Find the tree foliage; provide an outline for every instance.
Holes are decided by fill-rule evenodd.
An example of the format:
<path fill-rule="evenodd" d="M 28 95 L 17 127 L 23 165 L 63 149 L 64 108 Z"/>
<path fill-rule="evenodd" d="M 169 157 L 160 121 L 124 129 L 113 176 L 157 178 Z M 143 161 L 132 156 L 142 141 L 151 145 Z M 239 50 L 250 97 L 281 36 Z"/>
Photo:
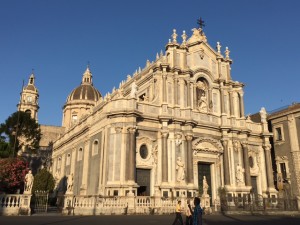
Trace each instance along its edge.
<path fill-rule="evenodd" d="M 19 189 L 23 189 L 24 187 L 24 180 L 25 176 L 28 171 L 28 166 L 26 162 L 23 159 L 18 157 L 19 158 L 12 158 L 0 159 L 0 192 L 3 192 L 11 194 L 15 193 Z"/>
<path fill-rule="evenodd" d="M 0 134 L 2 137 L 2 142 L 7 136 L 8 141 L 7 146 L 2 147 L 7 149 L 5 151 L 12 149 L 16 152 L 21 149 L 26 149 L 29 153 L 37 149 L 38 149 L 41 136 L 41 133 L 39 125 L 29 114 L 21 111 L 17 111 L 7 118 L 5 122 L 0 125 Z"/>
<path fill-rule="evenodd" d="M 33 186 L 32 190 L 34 194 L 35 191 L 45 191 L 52 192 L 54 188 L 55 184 L 55 180 L 52 174 L 45 168 L 43 169 L 42 169 L 35 175 L 34 180 Z"/>

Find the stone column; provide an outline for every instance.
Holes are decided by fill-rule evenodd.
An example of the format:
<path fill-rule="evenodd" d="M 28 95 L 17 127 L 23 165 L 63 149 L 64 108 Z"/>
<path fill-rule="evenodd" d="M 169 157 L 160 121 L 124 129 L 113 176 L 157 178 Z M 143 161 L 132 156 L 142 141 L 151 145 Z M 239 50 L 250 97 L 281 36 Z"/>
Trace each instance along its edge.
<path fill-rule="evenodd" d="M 242 144 L 243 150 L 243 158 L 245 173 L 245 184 L 246 186 L 250 186 L 252 185 L 251 183 L 250 168 L 249 163 L 248 148 L 248 144 L 247 142 L 243 142 Z"/>
<path fill-rule="evenodd" d="M 197 85 L 195 84 L 193 84 L 193 109 L 194 109 L 198 108 L 197 103 L 197 98 L 196 91 Z"/>
<path fill-rule="evenodd" d="M 185 102 L 184 99 L 184 95 L 185 97 L 184 92 L 184 84 L 185 86 L 184 82 L 185 83 L 183 79 L 179 79 L 179 94 L 178 92 L 179 100 L 179 104 L 181 107 L 185 107 L 184 102 Z"/>
<path fill-rule="evenodd" d="M 166 99 L 167 96 L 166 91 L 167 88 L 166 87 L 166 82 L 167 74 L 163 74 L 162 77 L 163 75 L 163 102 L 166 102 L 167 97 Z"/>
<path fill-rule="evenodd" d="M 174 105 L 178 105 L 178 79 L 176 76 L 174 79 Z M 174 75 L 177 76 L 177 74 Z"/>
<path fill-rule="evenodd" d="M 87 186 L 88 177 L 90 158 L 89 140 L 87 138 L 84 143 L 83 156 L 83 167 L 82 180 L 82 184 L 80 188 L 80 194 L 86 194 Z"/>
<path fill-rule="evenodd" d="M 229 97 L 230 111 L 230 116 L 233 117 L 234 115 L 234 109 L 233 96 L 233 92 L 231 91 L 229 91 Z"/>
<path fill-rule="evenodd" d="M 295 115 L 291 114 L 289 115 L 288 116 L 288 128 L 289 132 L 290 150 L 292 158 L 292 163 L 294 170 L 295 176 L 296 178 L 294 182 L 295 184 L 295 194 L 298 195 L 298 205 L 300 202 L 300 156 L 300 149 L 299 140 L 297 135 L 299 131 L 297 128 L 297 125 Z"/>
<path fill-rule="evenodd" d="M 190 82 L 188 79 L 187 84 L 187 107 L 190 107 L 191 105 L 191 90 L 190 85 L 191 87 Z"/>
<path fill-rule="evenodd" d="M 162 182 L 168 182 L 168 154 L 167 143 L 168 131 L 161 131 L 162 139 Z"/>
<path fill-rule="evenodd" d="M 240 103 L 240 117 L 245 117 L 244 110 L 244 104 L 243 93 L 239 93 L 240 99 L 239 97 Z"/>
<path fill-rule="evenodd" d="M 272 165 L 271 156 L 271 146 L 269 145 L 265 145 L 263 146 L 265 153 L 265 160 L 266 166 L 267 182 L 268 188 L 274 188 L 273 175 Z"/>
<path fill-rule="evenodd" d="M 187 145 L 187 155 L 186 153 L 187 159 L 187 166 L 186 164 L 187 172 L 187 183 L 189 184 L 193 184 L 194 181 L 193 176 L 193 160 L 192 143 L 192 138 L 193 138 L 192 134 L 188 134 L 186 135 Z"/>
<path fill-rule="evenodd" d="M 221 114 L 225 114 L 225 110 L 224 97 L 224 93 L 223 82 L 221 82 L 220 85 L 220 91 L 221 97 L 220 95 L 221 101 L 220 100 L 221 105 Z"/>
<path fill-rule="evenodd" d="M 135 178 L 136 162 L 136 139 L 135 135 L 136 129 L 135 127 L 130 127 L 128 128 L 129 136 L 128 145 L 129 149 L 128 156 L 127 175 L 128 181 L 135 182 Z"/>
<path fill-rule="evenodd" d="M 229 163 L 229 159 L 228 144 L 228 140 L 222 140 L 222 142 L 224 150 L 223 156 L 224 172 L 224 181 L 225 185 L 230 185 L 230 176 Z"/>

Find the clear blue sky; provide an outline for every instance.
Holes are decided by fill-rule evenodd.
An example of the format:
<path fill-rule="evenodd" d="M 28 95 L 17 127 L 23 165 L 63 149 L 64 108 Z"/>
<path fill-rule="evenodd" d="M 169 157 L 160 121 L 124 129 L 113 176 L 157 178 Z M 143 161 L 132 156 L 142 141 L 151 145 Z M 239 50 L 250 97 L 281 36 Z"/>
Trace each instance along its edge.
<path fill-rule="evenodd" d="M 126 78 L 127 74 L 132 74 L 139 66 L 144 67 L 147 59 L 154 60 L 156 53 L 165 47 L 174 27 L 181 36 L 184 29 L 191 37 L 191 29 L 197 26 L 196 21 L 201 16 L 206 22 L 205 33 L 211 46 L 215 48 L 217 40 L 221 42 L 223 52 L 226 46 L 230 48 L 232 61 L 232 79 L 245 83 L 245 114 L 258 112 L 263 105 L 268 111 L 299 101 L 299 93 L 300 75 L 298 66 L 300 65 L 300 1 L 296 0 L 281 1 L 277 0 L 151 0 L 73 0 L 0 0 L 0 94 L 2 100 L 0 106 L 0 124 L 16 110 L 23 79 L 27 83 L 30 72 L 34 69 L 40 96 L 39 101 L 40 109 L 38 115 L 40 124 L 61 125 L 62 115 L 62 108 L 69 93 L 80 84 L 82 76 L 89 60 L 95 86 L 104 95 Z"/>

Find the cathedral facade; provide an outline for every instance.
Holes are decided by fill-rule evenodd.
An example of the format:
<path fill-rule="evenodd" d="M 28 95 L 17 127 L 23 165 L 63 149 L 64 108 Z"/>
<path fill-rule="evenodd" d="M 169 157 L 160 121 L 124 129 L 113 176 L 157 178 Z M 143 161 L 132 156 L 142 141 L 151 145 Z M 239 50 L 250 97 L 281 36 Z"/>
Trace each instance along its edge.
<path fill-rule="evenodd" d="M 219 198 L 220 189 L 225 189 L 229 197 L 249 195 L 251 193 L 269 197 L 278 195 L 274 187 L 269 138 L 271 134 L 268 130 L 265 109 L 260 110 L 261 120 L 258 124 L 244 114 L 243 83 L 232 80 L 230 51 L 226 48 L 223 56 L 219 42 L 215 49 L 209 45 L 203 29 L 194 29 L 190 38 L 183 32 L 181 41 L 176 40 L 178 35 L 175 29 L 163 52 L 159 53 L 153 62 L 147 60 L 145 68 L 140 69 L 120 83 L 119 87 L 104 96 L 93 86 L 93 75 L 88 67 L 83 75 L 81 85 L 71 92 L 63 108 L 63 121 L 64 133 L 54 142 L 52 158 L 52 171 L 56 179 L 71 178 L 72 186 L 66 192 L 78 195 L 126 196 L 130 195 L 141 196 L 179 197 L 208 196 L 212 201 Z"/>

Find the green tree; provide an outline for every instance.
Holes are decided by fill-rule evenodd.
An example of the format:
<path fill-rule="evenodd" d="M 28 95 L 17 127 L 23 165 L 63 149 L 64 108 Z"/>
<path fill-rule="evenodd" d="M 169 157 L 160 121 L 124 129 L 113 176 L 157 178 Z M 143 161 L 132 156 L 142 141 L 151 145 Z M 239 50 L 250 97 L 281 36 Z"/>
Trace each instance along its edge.
<path fill-rule="evenodd" d="M 17 111 L 7 118 L 5 122 L 0 125 L 0 135 L 3 137 L 7 137 L 8 141 L 8 148 L 13 150 L 15 156 L 18 150 L 23 149 L 27 150 L 29 153 L 33 152 L 38 149 L 41 136 L 41 133 L 39 125 L 29 114 L 21 111 Z"/>
<path fill-rule="evenodd" d="M 6 158 L 10 156 L 11 154 L 12 156 L 12 150 L 9 144 L 10 143 L 7 143 L 5 138 L 4 136 L 0 136 L 0 158 Z"/>
<path fill-rule="evenodd" d="M 28 166 L 24 159 L 18 157 L 16 158 L 12 158 L 0 159 L 0 193 L 3 192 L 10 194 L 17 193 L 15 192 L 19 189 L 23 189 L 24 187 L 24 178 L 26 174 L 28 171 Z"/>
<path fill-rule="evenodd" d="M 35 191 L 45 191 L 52 192 L 54 188 L 55 184 L 55 180 L 52 174 L 45 168 L 43 168 L 35 175 L 34 180 L 33 186 L 32 190 L 34 194 Z"/>

